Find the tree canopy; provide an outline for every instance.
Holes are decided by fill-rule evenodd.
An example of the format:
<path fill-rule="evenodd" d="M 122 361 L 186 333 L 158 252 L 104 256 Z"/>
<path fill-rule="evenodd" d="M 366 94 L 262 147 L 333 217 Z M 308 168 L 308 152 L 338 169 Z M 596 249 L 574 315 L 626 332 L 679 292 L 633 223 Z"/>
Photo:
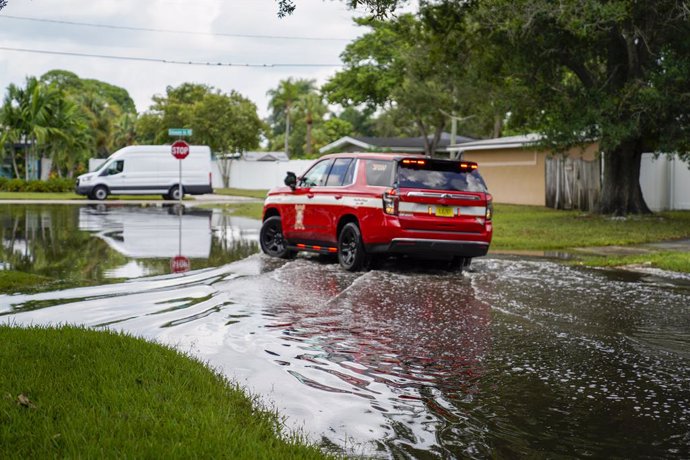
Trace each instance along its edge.
<path fill-rule="evenodd" d="M 157 95 L 153 97 L 153 103 L 148 111 L 140 116 L 137 122 L 137 139 L 140 144 L 162 144 L 170 141 L 168 134 L 168 128 L 191 128 L 193 131 L 192 142 L 207 145 L 216 153 L 240 152 L 258 147 L 263 124 L 258 116 L 255 104 L 234 90 L 227 94 L 207 85 L 191 83 L 184 83 L 176 87 L 168 86 L 165 95 Z"/>
<path fill-rule="evenodd" d="M 639 185 L 642 152 L 676 153 L 688 159 L 690 148 L 690 78 L 690 7 L 683 0 L 662 0 L 651 2 L 632 0 L 567 0 L 553 3 L 545 0 L 421 0 L 418 17 L 431 34 L 415 35 L 415 43 L 397 40 L 395 49 L 386 49 L 389 33 L 406 21 L 402 17 L 379 24 L 371 22 L 374 32 L 350 45 L 342 57 L 348 67 L 332 79 L 326 90 L 330 99 L 340 101 L 379 103 L 388 97 L 396 107 L 414 107 L 419 115 L 425 102 L 441 107 L 443 99 L 434 100 L 436 95 L 451 94 L 457 88 L 460 100 L 473 92 L 482 96 L 488 104 L 474 103 L 473 116 L 483 118 L 493 111 L 495 134 L 503 121 L 513 122 L 513 129 L 532 130 L 543 133 L 544 144 L 559 152 L 572 145 L 598 141 L 604 160 L 604 182 L 599 211 L 603 213 L 620 214 L 649 212 Z M 361 6 L 380 17 L 390 13 L 403 2 L 392 0 L 342 0 L 351 7 Z M 435 62 L 437 54 L 452 72 L 425 73 L 425 60 Z M 403 72 L 394 63 L 411 60 Z M 446 85 L 447 77 L 455 81 L 455 87 Z M 278 4 L 294 7 L 293 1 Z M 443 75 L 439 82 L 434 75 Z"/>

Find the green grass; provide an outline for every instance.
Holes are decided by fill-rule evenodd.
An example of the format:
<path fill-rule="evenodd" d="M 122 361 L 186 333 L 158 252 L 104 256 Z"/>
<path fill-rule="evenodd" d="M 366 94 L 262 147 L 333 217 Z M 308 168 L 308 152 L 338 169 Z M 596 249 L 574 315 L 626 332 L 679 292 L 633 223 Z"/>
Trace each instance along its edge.
<path fill-rule="evenodd" d="M 267 196 L 268 190 L 260 189 L 249 189 L 227 188 L 218 188 L 213 190 L 215 194 L 248 197 L 255 198 L 263 200 Z"/>
<path fill-rule="evenodd" d="M 240 389 L 199 362 L 169 348 L 118 333 L 69 327 L 58 328 L 15 328 L 4 325 L 0 328 L 0 458 L 250 458 L 255 459 L 300 458 L 325 458 L 316 447 L 306 445 L 298 435 L 278 436 L 282 421 L 276 413 L 262 409 Z"/>
<path fill-rule="evenodd" d="M 10 270 L 0 270 L 0 293 L 32 292 L 53 286 L 58 283 L 50 278 L 39 275 Z"/>
<path fill-rule="evenodd" d="M 621 220 L 603 216 L 586 214 L 576 211 L 559 211 L 543 207 L 510 205 L 497 205 L 495 207 L 492 249 L 501 250 L 550 250 L 583 247 L 638 244 L 673 239 L 690 238 L 690 212 L 682 211 L 660 213 L 652 216 L 632 217 Z"/>
<path fill-rule="evenodd" d="M 666 252 L 663 251 L 654 253 L 638 255 L 622 256 L 587 256 L 583 257 L 581 264 L 588 266 L 607 267 L 617 267 L 629 265 L 636 265 L 647 266 L 667 270 L 679 272 L 690 273 L 690 253 L 686 252 Z"/>
<path fill-rule="evenodd" d="M 89 200 L 84 196 L 69 192 L 58 193 L 26 192 L 0 192 L 0 200 L 81 200 L 98 203 L 98 201 Z M 161 201 L 162 199 L 161 195 L 118 195 L 114 196 L 109 196 L 106 201 L 115 200 L 156 200 Z M 189 200 L 193 198 L 187 196 L 183 200 Z"/>
<path fill-rule="evenodd" d="M 48 291 L 66 289 L 74 287 L 81 287 L 94 284 L 93 281 L 78 280 L 70 279 L 58 279 L 45 276 L 12 270 L 0 270 L 0 294 L 11 294 L 18 293 L 29 294 Z M 110 281 L 117 281 L 115 278 Z"/>
<path fill-rule="evenodd" d="M 40 193 L 42 192 L 0 192 L 0 200 L 86 200 L 86 197 L 69 192 L 58 193 L 52 192 Z"/>

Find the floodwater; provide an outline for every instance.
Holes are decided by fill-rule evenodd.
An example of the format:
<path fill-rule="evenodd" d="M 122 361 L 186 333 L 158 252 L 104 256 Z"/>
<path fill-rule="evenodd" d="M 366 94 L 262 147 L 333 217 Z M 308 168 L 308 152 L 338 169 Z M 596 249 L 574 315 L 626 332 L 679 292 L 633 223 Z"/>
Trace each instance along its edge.
<path fill-rule="evenodd" d="M 35 205 L 1 204 L 0 209 L 0 269 L 12 269 L 70 281 L 74 284 L 88 284 L 113 282 L 118 280 L 170 273 L 175 269 L 195 269 L 218 266 L 246 257 L 258 251 L 258 234 L 261 224 L 255 220 L 229 216 L 218 210 L 195 208 L 181 208 L 176 205 L 154 206 L 103 204 L 79 205 Z M 174 265 L 173 259 L 180 256 L 188 263 L 182 266 Z"/>
<path fill-rule="evenodd" d="M 535 457 L 690 458 L 690 278 L 669 279 L 650 275 L 572 267 L 546 261 L 488 257 L 474 262 L 472 272 L 459 274 L 410 263 L 388 263 L 379 270 L 352 274 L 318 258 L 300 257 L 288 262 L 255 254 L 232 263 L 175 274 L 141 277 L 118 283 L 41 294 L 0 296 L 0 320 L 19 325 L 73 323 L 123 330 L 186 350 L 273 403 L 293 427 L 298 427 L 327 449 L 348 455 L 387 458 L 438 458 Z"/>

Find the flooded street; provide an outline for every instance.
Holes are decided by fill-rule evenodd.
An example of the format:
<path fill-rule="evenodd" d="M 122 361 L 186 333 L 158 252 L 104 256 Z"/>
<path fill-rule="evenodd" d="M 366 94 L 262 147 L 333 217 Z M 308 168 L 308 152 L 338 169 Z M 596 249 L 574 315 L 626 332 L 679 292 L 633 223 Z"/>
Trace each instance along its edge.
<path fill-rule="evenodd" d="M 111 262 L 103 272 L 120 274 L 110 284 L 29 295 L 0 295 L 0 321 L 19 325 L 73 323 L 123 330 L 186 350 L 275 405 L 292 427 L 303 428 L 312 440 L 335 452 L 385 458 L 587 457 L 690 458 L 690 278 L 670 279 L 618 271 L 577 268 L 547 261 L 488 257 L 474 261 L 471 273 L 456 274 L 410 263 L 388 263 L 378 270 L 352 274 L 314 256 L 282 261 L 256 254 L 256 223 L 224 220 L 214 211 L 205 216 L 211 251 L 205 256 L 191 242 L 201 230 L 173 242 L 189 247 L 192 270 L 183 274 L 169 274 L 168 258 L 176 255 L 176 248 L 135 257 L 133 244 L 150 249 L 157 239 L 127 228 L 155 227 L 147 210 L 76 210 L 80 231 L 87 235 L 77 247 L 98 246 Z M 110 229 L 118 227 L 121 248 L 105 239 Z M 5 254 L 4 266 L 18 263 Z M 8 247 L 6 229 L 2 247 Z"/>

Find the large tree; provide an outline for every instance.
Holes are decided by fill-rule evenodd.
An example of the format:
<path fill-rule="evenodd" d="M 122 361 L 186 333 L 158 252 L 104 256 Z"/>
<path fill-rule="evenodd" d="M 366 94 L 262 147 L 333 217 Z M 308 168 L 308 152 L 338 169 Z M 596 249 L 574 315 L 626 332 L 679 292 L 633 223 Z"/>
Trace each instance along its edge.
<path fill-rule="evenodd" d="M 514 98 L 509 110 L 545 135 L 545 144 L 558 149 L 598 139 L 604 159 L 604 184 L 598 211 L 609 214 L 649 213 L 642 195 L 639 180 L 642 152 L 678 153 L 686 159 L 690 150 L 690 81 L 687 77 L 690 66 L 690 5 L 684 0 L 566 0 L 555 2 L 544 0 L 420 0 L 422 8 L 443 6 L 451 10 L 464 11 L 464 18 L 457 22 L 460 28 L 471 23 L 479 48 L 500 56 L 511 71 L 506 77 L 527 89 L 527 97 Z M 403 2 L 394 0 L 342 0 L 352 7 L 363 5 L 376 14 L 384 15 Z M 282 7 L 294 7 L 293 2 L 280 2 Z"/>
<path fill-rule="evenodd" d="M 643 152 L 687 152 L 690 145 L 688 126 L 690 114 L 690 81 L 687 77 L 690 66 L 690 11 L 686 2 L 674 0 L 643 1 L 629 0 L 606 1 L 598 0 L 548 2 L 541 0 L 485 0 L 478 3 L 475 16 L 483 32 L 491 42 L 499 45 L 515 69 L 516 76 L 531 86 L 531 116 L 552 145 L 559 147 L 599 139 L 604 161 L 604 181 L 599 211 L 612 214 L 649 213 L 638 182 Z"/>
<path fill-rule="evenodd" d="M 169 142 L 168 129 L 185 127 L 193 130 L 192 142 L 207 145 L 216 153 L 230 153 L 239 152 L 258 147 L 263 124 L 258 116 L 255 104 L 240 94 L 234 91 L 228 94 L 207 85 L 188 83 L 184 83 L 176 87 L 167 86 L 166 95 L 157 95 L 153 97 L 153 103 L 148 111 L 140 116 L 137 122 L 137 139 L 140 143 L 159 144 Z"/>
<path fill-rule="evenodd" d="M 453 117 L 469 120 L 462 128 L 464 132 L 478 136 L 488 136 L 495 133 L 495 119 L 503 120 L 507 110 L 505 105 L 495 104 L 496 96 L 488 91 L 478 91 L 476 87 L 487 84 L 475 71 L 469 29 L 462 21 L 449 19 L 449 12 L 460 18 L 461 13 L 438 7 L 426 7 L 421 17 L 405 14 L 392 20 L 358 19 L 357 23 L 372 30 L 349 44 L 341 57 L 346 66 L 324 85 L 323 90 L 330 102 L 348 106 L 364 104 L 370 108 L 379 110 L 381 120 L 395 120 L 395 130 L 389 134 L 421 135 L 426 141 L 425 150 L 429 156 L 435 151 L 441 135 Z"/>

